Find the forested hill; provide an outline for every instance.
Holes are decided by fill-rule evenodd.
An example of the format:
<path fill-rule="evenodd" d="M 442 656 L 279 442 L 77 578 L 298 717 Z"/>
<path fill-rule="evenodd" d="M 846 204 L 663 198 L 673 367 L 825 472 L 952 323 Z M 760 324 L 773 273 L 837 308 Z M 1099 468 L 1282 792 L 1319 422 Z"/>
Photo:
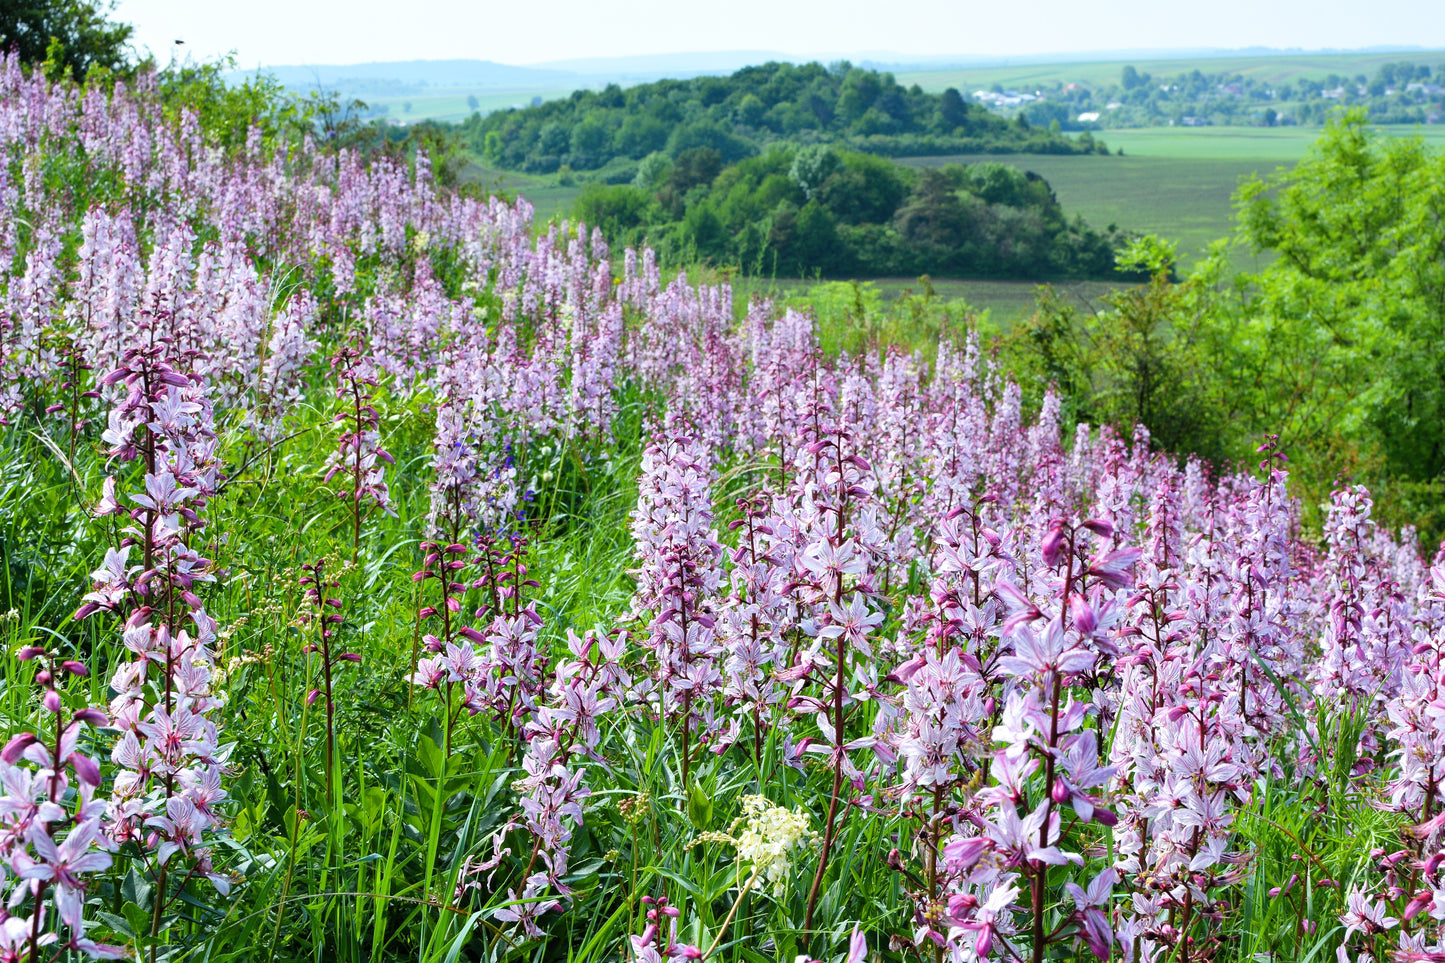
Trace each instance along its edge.
<path fill-rule="evenodd" d="M 1025 120 L 1009 121 L 963 99 L 954 88 L 937 95 L 897 84 L 892 74 L 855 68 L 845 62 L 837 65 L 772 63 L 740 70 L 730 76 L 658 81 L 625 89 L 613 84 L 600 91 L 578 90 L 566 99 L 478 116 L 458 125 L 463 138 L 493 166 L 548 174 L 565 165 L 580 172 L 615 166 L 622 181 L 627 166 L 657 151 L 675 157 L 692 148 L 711 147 L 729 164 L 755 154 L 768 142 L 826 143 L 890 157 L 976 153 L 1103 153 L 1103 145 L 1090 140 L 1076 141 L 1027 124 Z"/>

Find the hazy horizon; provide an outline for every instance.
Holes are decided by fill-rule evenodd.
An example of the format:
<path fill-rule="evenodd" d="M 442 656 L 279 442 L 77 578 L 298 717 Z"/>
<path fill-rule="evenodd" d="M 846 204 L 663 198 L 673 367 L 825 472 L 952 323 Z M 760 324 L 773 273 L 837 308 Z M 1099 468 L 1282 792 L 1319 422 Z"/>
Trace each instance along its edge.
<path fill-rule="evenodd" d="M 1418 50 L 1445 48 L 1445 4 L 1411 11 L 1386 21 L 1366 5 L 1340 0 L 1296 0 L 1262 5 L 1250 0 L 1225 0 L 1207 7 L 1172 7 L 1167 17 L 1146 0 L 1123 0 L 1085 8 L 1065 0 L 1038 0 L 1024 20 L 1009 6 L 952 0 L 914 0 L 886 19 L 860 0 L 800 0 L 790 3 L 737 0 L 722 18 L 707 8 L 679 7 L 661 0 L 631 0 L 624 13 L 578 0 L 553 0 L 542 23 L 530 7 L 483 8 L 455 0 L 414 0 L 399 19 L 396 5 L 374 0 L 254 0 L 240 16 L 229 6 L 181 0 L 120 0 L 114 16 L 134 25 L 137 50 L 151 50 L 163 63 L 178 51 L 204 61 L 234 52 L 239 67 L 357 64 L 425 60 L 485 60 L 507 65 L 547 67 L 576 60 L 774 52 L 793 60 L 821 59 L 979 61 L 1073 57 L 1100 59 L 1100 55 L 1134 53 L 1195 55 L 1204 50 L 1230 51 L 1263 48 L 1303 52 L 1352 51 L 1395 47 Z"/>
<path fill-rule="evenodd" d="M 1064 50 L 1030 54 L 971 55 L 966 53 L 952 54 L 909 55 L 891 51 L 832 51 L 800 54 L 777 51 L 670 51 L 653 54 L 570 58 L 521 63 L 478 57 L 416 58 L 336 62 L 263 63 L 262 69 L 386 67 L 398 65 L 484 63 L 530 71 L 585 74 L 591 71 L 610 72 L 620 63 L 663 67 L 669 61 L 685 62 L 693 69 L 708 70 L 721 63 L 757 64 L 771 59 L 792 62 L 831 62 L 842 59 L 857 63 L 870 63 L 918 67 L 941 65 L 967 67 L 1104 62 L 1126 59 L 1150 60 L 1221 59 L 1230 57 L 1339 55 L 1398 52 L 1402 54 L 1445 53 L 1445 47 L 1398 44 L 1385 44 L 1350 48 L 1215 47 L 1141 48 L 1097 50 Z"/>

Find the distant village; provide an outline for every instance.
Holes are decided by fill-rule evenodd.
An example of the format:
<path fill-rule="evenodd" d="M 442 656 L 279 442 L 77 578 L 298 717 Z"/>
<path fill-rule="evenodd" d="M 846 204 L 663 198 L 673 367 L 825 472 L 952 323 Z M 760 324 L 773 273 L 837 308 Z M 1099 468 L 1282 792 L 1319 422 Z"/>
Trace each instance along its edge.
<path fill-rule="evenodd" d="M 1161 79 L 1126 65 L 1118 83 L 1092 86 L 1076 82 L 1029 90 L 1008 89 L 998 84 L 972 92 L 973 100 L 1000 113 L 1023 116 L 1030 123 L 1070 130 L 1148 126 L 1201 127 L 1215 125 L 1278 126 L 1321 123 L 1340 105 L 1363 106 L 1376 123 L 1445 123 L 1445 63 L 1435 68 L 1406 62 L 1383 65 L 1374 77 L 1327 75 L 1316 80 L 1305 79 L 1273 86 L 1238 74 L 1207 74 L 1197 71 Z"/>

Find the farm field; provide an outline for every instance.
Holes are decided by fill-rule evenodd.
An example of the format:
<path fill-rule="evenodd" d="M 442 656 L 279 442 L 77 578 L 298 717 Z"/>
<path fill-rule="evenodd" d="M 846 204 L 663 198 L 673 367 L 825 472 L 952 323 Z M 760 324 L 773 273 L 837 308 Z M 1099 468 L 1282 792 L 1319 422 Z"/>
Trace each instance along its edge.
<path fill-rule="evenodd" d="M 1155 128 L 1111 129 L 1100 134 L 1112 149 L 1123 148 L 1126 155 L 1159 158 L 1211 160 L 1232 160 L 1287 163 L 1300 160 L 1320 136 L 1320 129 L 1308 127 L 1212 127 L 1192 128 Z M 1379 125 L 1374 128 L 1382 137 L 1420 137 L 1431 147 L 1445 146 L 1445 125 Z"/>
<path fill-rule="evenodd" d="M 1240 181 L 1253 174 L 1263 178 L 1302 159 L 1320 134 L 1315 128 L 1217 128 L 1108 130 L 1102 135 L 1111 148 L 1123 147 L 1126 156 L 963 155 L 950 157 L 904 158 L 901 162 L 921 166 L 939 166 L 949 163 L 1003 163 L 1040 174 L 1048 181 L 1066 210 L 1079 213 L 1093 225 L 1117 224 L 1132 230 L 1154 233 L 1178 243 L 1183 266 L 1193 263 L 1206 246 L 1233 233 L 1233 195 Z M 1445 147 L 1445 129 L 1376 127 L 1381 136 L 1423 137 L 1427 146 Z M 1264 263 L 1243 249 L 1232 252 L 1233 263 L 1244 269 Z"/>
<path fill-rule="evenodd" d="M 1112 223 L 1136 231 L 1155 233 L 1178 243 L 1182 264 L 1192 264 L 1206 246 L 1233 233 L 1233 196 L 1241 179 L 1252 174 L 1266 175 L 1281 164 L 1272 160 L 1135 156 L 1126 152 L 1126 156 L 1079 156 L 1075 157 L 966 155 L 948 157 L 903 159 L 903 163 L 935 167 L 950 163 L 1002 163 L 1040 174 L 1049 182 L 1066 211 L 1080 213 L 1089 223 L 1102 227 Z"/>
<path fill-rule="evenodd" d="M 405 95 L 367 94 L 358 95 L 372 108 L 384 110 L 385 119 L 394 122 L 409 123 L 427 119 L 459 123 L 474 113 L 468 97 L 474 97 L 477 102 L 476 110 L 485 113 L 530 104 L 535 97 L 550 100 L 568 96 L 573 88 L 553 85 L 540 85 L 535 87 L 499 88 L 492 86 L 467 87 L 463 86 L 429 88 Z"/>
<path fill-rule="evenodd" d="M 1299 348 L 1336 363 L 1318 381 L 1369 371 L 1393 387 L 1430 372 L 1433 328 L 1421 322 L 1406 337 L 1358 326 L 1233 330 L 1160 269 L 1128 309 L 1074 332 L 1060 319 L 996 340 L 1024 286 L 937 280 L 933 300 L 998 305 L 990 324 L 918 305 L 918 279 L 826 284 L 665 272 L 650 248 L 628 249 L 558 218 L 578 188 L 471 167 L 464 177 L 538 202 L 447 191 L 420 150 L 330 144 L 284 122 L 295 106 L 139 75 L 81 88 L 63 71 L 25 70 L 11 53 L 0 69 L 0 961 L 354 963 L 1438 963 L 1445 951 L 1445 563 L 1414 532 L 1379 521 L 1371 491 L 1258 433 L 1215 462 L 1170 450 L 1130 417 L 1166 392 L 1234 414 L 1209 388 L 1295 374 L 1274 361 Z M 1229 173 L 1256 160 L 1128 155 L 1054 171 L 1075 201 L 1202 230 Z M 1417 308 L 1431 295 L 1440 233 L 1426 216 L 1388 294 Z M 1344 307 L 1373 306 L 1381 285 L 1353 276 L 1378 250 L 1366 242 L 1339 258 Z M 1203 322 L 1204 355 L 1158 319 L 1175 312 Z M 1219 357 L 1244 369 L 1238 380 L 1196 384 Z M 1107 285 L 1072 285 L 1066 295 L 1092 305 Z M 1363 424 L 1388 404 L 1344 411 Z"/>

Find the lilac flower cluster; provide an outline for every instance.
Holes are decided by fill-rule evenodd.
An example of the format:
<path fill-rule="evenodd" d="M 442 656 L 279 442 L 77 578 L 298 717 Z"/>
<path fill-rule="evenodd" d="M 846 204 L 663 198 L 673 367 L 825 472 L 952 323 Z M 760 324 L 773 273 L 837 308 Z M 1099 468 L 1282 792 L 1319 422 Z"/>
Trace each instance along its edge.
<path fill-rule="evenodd" d="M 115 478 L 107 477 L 97 515 L 122 518 L 119 545 L 109 548 L 76 619 L 103 612 L 120 618 L 124 648 L 130 659 L 114 666 L 111 675 L 110 725 L 121 733 L 110 755 L 116 769 L 102 824 L 108 839 L 140 855 L 158 881 L 155 915 L 193 878 L 207 878 L 223 896 L 230 888 L 229 878 L 212 867 L 209 839 L 224 830 L 220 808 L 226 797 L 221 778 L 229 749 L 220 743 L 219 722 L 223 698 L 212 689 L 217 627 L 196 590 L 215 579 L 212 562 L 199 553 L 206 505 L 221 481 L 216 435 L 206 388 L 197 378 L 180 374 L 164 359 L 175 343 L 153 333 L 151 343 L 127 351 L 122 365 L 104 377 L 103 384 L 123 387 L 125 395 L 111 411 L 103 437 L 113 461 L 137 463 L 144 474 L 144 491 L 123 495 Z"/>
<path fill-rule="evenodd" d="M 96 959 L 122 959 L 125 950 L 88 940 L 83 918 L 89 878 L 111 867 L 113 844 L 104 831 L 105 800 L 96 796 L 103 783 L 99 763 L 80 743 L 92 729 L 109 725 L 104 712 L 94 708 L 69 709 L 63 684 L 68 677 L 88 676 L 88 669 L 76 660 L 61 660 L 37 646 L 27 646 L 18 653 L 19 660 L 40 664 L 34 678 L 42 693 L 38 732 L 22 731 L 10 739 L 0 753 L 0 892 L 0 957 L 18 963 L 42 963 L 69 948 Z"/>
<path fill-rule="evenodd" d="M 655 688 L 651 697 L 664 720 L 680 719 L 682 770 L 685 784 L 690 770 L 694 731 L 700 743 L 719 738 L 714 699 L 723 686 L 722 647 L 718 640 L 714 598 L 722 579 L 721 548 L 714 531 L 711 498 L 712 467 L 709 454 L 698 441 L 673 432 L 663 443 L 650 446 L 643 457 L 637 509 L 632 514 L 632 531 L 636 546 L 638 587 L 633 600 L 633 615 L 647 626 L 641 643 L 651 652 Z"/>

